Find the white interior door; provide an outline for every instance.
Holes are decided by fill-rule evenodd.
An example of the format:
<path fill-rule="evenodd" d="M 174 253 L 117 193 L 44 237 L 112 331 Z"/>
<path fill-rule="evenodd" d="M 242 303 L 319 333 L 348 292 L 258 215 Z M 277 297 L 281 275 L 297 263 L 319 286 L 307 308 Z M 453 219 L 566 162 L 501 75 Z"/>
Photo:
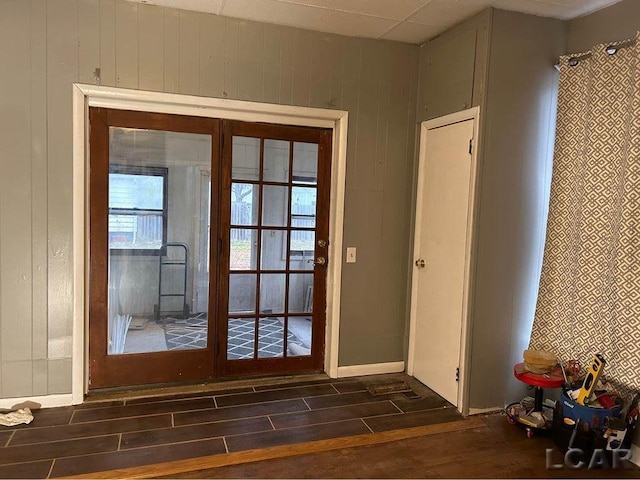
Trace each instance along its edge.
<path fill-rule="evenodd" d="M 423 134 L 424 155 L 420 169 L 420 185 L 417 202 L 416 240 L 414 250 L 416 262 L 414 273 L 412 334 L 413 376 L 454 405 L 458 406 L 459 383 L 457 375 L 460 364 L 465 308 L 468 255 L 468 242 L 473 188 L 472 181 L 473 173 L 470 143 L 474 135 L 474 119 L 425 130 Z"/>

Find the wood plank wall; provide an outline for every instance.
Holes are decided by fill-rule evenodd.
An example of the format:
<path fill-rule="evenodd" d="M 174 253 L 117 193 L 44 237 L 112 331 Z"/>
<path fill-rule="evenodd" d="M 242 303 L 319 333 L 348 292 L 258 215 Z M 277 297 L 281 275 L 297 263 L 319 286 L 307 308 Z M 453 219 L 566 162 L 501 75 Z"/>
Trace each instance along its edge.
<path fill-rule="evenodd" d="M 400 361 L 404 357 L 412 179 L 414 158 L 418 47 L 397 43 L 345 37 L 115 0 L 3 0 L 0 7 L 0 162 L 0 398 L 65 393 L 71 390 L 72 280 L 72 82 L 95 83 L 94 69 L 100 68 L 101 85 L 264 102 L 349 110 L 349 125 L 345 233 L 345 246 L 358 246 L 358 263 L 344 266 L 343 277 L 340 365 Z"/>

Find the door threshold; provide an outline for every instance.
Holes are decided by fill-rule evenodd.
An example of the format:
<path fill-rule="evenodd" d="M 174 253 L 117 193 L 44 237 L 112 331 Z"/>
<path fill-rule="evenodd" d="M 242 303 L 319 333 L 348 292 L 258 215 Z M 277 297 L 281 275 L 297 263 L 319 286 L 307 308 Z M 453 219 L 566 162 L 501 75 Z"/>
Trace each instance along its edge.
<path fill-rule="evenodd" d="M 96 403 L 110 401 L 123 401 L 144 398 L 165 397 L 163 396 L 205 393 L 214 393 L 222 391 L 258 386 L 262 387 L 269 386 L 281 386 L 289 384 L 297 384 L 301 382 L 313 382 L 331 379 L 324 373 L 314 373 L 310 374 L 283 375 L 263 377 L 245 377 L 240 379 L 222 380 L 184 384 L 164 384 L 152 386 L 114 388 L 93 390 L 86 394 L 83 403 Z"/>

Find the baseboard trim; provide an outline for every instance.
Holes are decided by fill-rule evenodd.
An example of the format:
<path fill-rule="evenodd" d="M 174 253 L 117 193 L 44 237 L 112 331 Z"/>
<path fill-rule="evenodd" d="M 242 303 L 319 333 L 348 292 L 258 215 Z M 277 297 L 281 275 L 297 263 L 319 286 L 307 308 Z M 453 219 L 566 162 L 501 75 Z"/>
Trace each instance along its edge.
<path fill-rule="evenodd" d="M 72 405 L 72 394 L 53 394 L 55 395 L 50 395 L 26 397 L 6 398 L 0 399 L 0 408 L 14 410 L 14 409 L 27 407 L 32 408 L 47 408 L 64 406 L 68 406 Z"/>
<path fill-rule="evenodd" d="M 469 415 L 479 415 L 483 414 L 499 412 L 503 410 L 503 408 L 501 407 L 489 407 L 487 408 L 469 408 Z"/>
<path fill-rule="evenodd" d="M 381 374 L 398 373 L 405 372 L 405 364 L 404 360 L 399 362 L 392 362 L 372 364 L 345 366 L 338 367 L 338 378 Z"/>
<path fill-rule="evenodd" d="M 631 450 L 630 454 L 631 452 L 630 462 L 634 464 L 639 467 L 640 467 L 640 446 L 632 443 Z"/>

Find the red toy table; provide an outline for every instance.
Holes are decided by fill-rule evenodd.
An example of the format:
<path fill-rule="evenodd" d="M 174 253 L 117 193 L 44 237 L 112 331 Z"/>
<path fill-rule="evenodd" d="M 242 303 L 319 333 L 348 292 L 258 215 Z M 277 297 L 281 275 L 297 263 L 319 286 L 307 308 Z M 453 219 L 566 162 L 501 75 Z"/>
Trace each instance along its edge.
<path fill-rule="evenodd" d="M 564 384 L 565 380 L 561 369 L 558 365 L 555 370 L 546 374 L 535 374 L 524 370 L 524 363 L 519 363 L 514 366 L 514 376 L 522 382 L 535 387 L 535 396 L 534 411 L 542 411 L 543 397 L 543 388 L 559 388 Z"/>

